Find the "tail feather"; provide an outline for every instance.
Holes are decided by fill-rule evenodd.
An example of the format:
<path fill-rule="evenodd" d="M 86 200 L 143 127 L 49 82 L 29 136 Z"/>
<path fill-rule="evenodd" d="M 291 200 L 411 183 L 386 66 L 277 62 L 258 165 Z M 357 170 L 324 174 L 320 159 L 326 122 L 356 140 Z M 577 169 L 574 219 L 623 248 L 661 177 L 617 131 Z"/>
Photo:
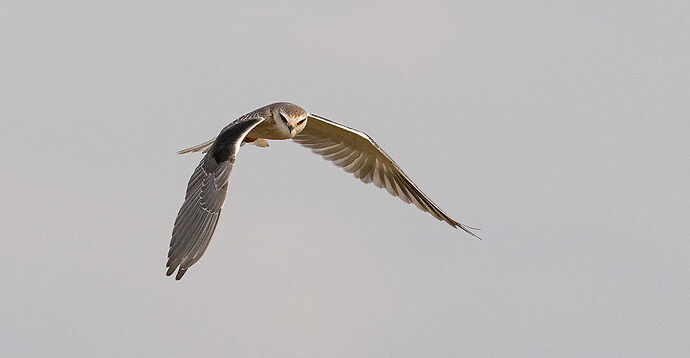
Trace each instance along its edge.
<path fill-rule="evenodd" d="M 206 153 L 214 142 L 216 138 L 213 138 L 203 143 L 178 151 L 178 154 L 184 154 L 192 152 L 197 152 L 201 151 L 202 153 Z"/>

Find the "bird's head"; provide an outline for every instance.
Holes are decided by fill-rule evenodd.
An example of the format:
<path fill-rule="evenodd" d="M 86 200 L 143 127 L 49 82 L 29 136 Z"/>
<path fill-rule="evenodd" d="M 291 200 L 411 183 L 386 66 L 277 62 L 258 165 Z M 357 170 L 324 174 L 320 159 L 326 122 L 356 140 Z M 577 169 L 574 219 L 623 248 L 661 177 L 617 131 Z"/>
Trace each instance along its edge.
<path fill-rule="evenodd" d="M 303 130 L 307 123 L 308 112 L 296 105 L 289 103 L 280 103 L 275 109 L 273 115 L 276 123 L 278 127 L 285 131 L 285 134 L 292 138 L 298 134 Z"/>

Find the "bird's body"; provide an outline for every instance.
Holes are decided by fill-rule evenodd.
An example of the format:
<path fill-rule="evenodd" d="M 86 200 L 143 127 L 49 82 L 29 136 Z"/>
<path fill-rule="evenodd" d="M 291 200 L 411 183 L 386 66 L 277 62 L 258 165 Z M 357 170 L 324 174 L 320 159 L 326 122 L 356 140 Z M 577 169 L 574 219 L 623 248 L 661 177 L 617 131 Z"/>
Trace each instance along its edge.
<path fill-rule="evenodd" d="M 432 202 L 376 143 L 364 133 L 309 113 L 299 106 L 284 101 L 262 107 L 239 118 L 224 128 L 217 137 L 198 145 L 183 150 L 178 153 L 201 152 L 206 153 L 190 179 L 185 199 L 176 219 L 168 254 L 167 276 L 179 269 L 175 279 L 180 279 L 189 267 L 198 261 L 206 250 L 214 231 L 227 193 L 229 176 L 240 146 L 246 143 L 253 143 L 261 147 L 269 146 L 267 140 L 280 140 L 291 139 L 344 169 L 365 183 L 371 182 L 408 203 L 412 203 L 422 210 L 454 227 L 458 227 L 471 235 L 476 236 L 468 227 L 453 220 Z"/>
<path fill-rule="evenodd" d="M 290 118 L 306 118 L 307 112 L 300 107 L 290 103 L 284 102 L 278 102 L 260 108 L 242 116 L 232 123 L 242 122 L 249 118 L 262 118 L 264 119 L 245 136 L 240 144 L 253 143 L 261 147 L 268 147 L 267 140 L 283 140 L 293 138 L 298 132 L 292 132 L 283 122 L 277 122 L 283 120 L 280 118 L 275 118 L 275 114 L 280 117 L 282 109 L 283 116 L 290 116 Z M 179 151 L 178 154 L 183 154 L 200 151 L 205 152 L 211 147 L 216 138 L 214 138 L 201 144 Z"/>

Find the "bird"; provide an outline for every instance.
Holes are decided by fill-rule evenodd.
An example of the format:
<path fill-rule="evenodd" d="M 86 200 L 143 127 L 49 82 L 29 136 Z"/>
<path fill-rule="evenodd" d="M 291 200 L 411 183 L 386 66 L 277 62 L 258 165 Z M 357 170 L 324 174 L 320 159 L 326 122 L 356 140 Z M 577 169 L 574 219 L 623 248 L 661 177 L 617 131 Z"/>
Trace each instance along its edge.
<path fill-rule="evenodd" d="M 475 237 L 480 238 L 471 230 L 480 230 L 455 221 L 429 199 L 382 148 L 366 133 L 335 122 L 321 116 L 308 112 L 301 107 L 287 102 L 278 102 L 259 108 L 240 117 L 224 127 L 216 137 L 198 145 L 181 150 L 179 154 L 198 152 L 205 153 L 188 182 L 184 201 L 175 219 L 168 254 L 166 275 L 171 276 L 177 269 L 176 280 L 180 280 L 189 268 L 201 258 L 207 248 L 216 228 L 228 189 L 228 181 L 240 147 L 248 143 L 261 147 L 268 147 L 268 140 L 292 140 L 335 164 L 365 183 L 372 183 L 407 203 L 411 203 L 436 218 Z"/>

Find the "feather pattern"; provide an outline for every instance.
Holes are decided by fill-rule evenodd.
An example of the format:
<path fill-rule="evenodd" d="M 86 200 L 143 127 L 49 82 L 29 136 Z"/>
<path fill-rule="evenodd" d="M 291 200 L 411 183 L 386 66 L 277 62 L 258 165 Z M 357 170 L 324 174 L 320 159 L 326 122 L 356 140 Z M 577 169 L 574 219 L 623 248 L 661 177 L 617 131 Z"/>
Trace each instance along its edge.
<path fill-rule="evenodd" d="M 229 177 L 240 145 L 245 136 L 255 127 L 263 121 L 263 117 L 244 116 L 225 127 L 211 145 L 207 143 L 191 148 L 199 150 L 207 149 L 207 153 L 202 159 L 190 178 L 186 192 L 185 200 L 179 211 L 174 224 L 168 257 L 166 275 L 170 276 L 177 270 L 176 280 L 181 279 L 189 267 L 198 261 L 206 250 L 217 225 L 219 216 L 227 193 Z"/>
<path fill-rule="evenodd" d="M 374 183 L 377 187 L 385 189 L 392 195 L 398 197 L 405 202 L 415 204 L 420 210 L 424 211 L 456 228 L 460 228 L 471 235 L 477 237 L 471 230 L 471 228 L 452 219 L 427 197 L 393 160 L 372 138 L 362 132 L 331 121 L 323 117 L 311 113 L 308 118 L 307 125 L 293 140 L 301 145 L 310 149 L 315 153 L 332 162 L 365 183 Z"/>

